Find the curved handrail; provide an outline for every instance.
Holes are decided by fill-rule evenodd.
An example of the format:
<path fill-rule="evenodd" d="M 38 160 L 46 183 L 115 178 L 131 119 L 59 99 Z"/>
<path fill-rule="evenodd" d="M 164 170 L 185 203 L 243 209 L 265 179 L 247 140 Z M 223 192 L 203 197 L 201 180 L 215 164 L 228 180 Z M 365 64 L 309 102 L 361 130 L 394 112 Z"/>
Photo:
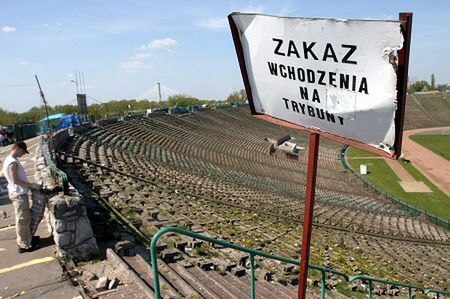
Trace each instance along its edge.
<path fill-rule="evenodd" d="M 248 253 L 250 256 L 251 286 L 252 298 L 254 299 L 256 295 L 255 284 L 255 271 L 254 256 L 260 256 L 286 263 L 295 265 L 299 265 L 299 260 L 279 256 L 256 250 L 251 249 L 238 245 L 183 229 L 176 227 L 166 227 L 160 229 L 152 238 L 150 244 L 150 249 L 151 263 L 153 271 L 155 298 L 161 298 L 160 293 L 159 275 L 158 271 L 156 249 L 157 242 L 162 235 L 169 233 L 176 233 L 198 239 L 202 240 L 236 250 Z M 321 286 L 322 298 L 325 298 L 326 290 L 326 273 L 331 273 L 343 277 L 346 282 L 350 283 L 358 280 L 363 281 L 367 281 L 369 285 L 369 298 L 373 298 L 373 282 L 408 288 L 408 298 L 412 298 L 412 290 L 419 290 L 427 294 L 435 293 L 438 299 L 440 295 L 450 295 L 449 292 L 442 291 L 431 289 L 426 289 L 422 287 L 400 282 L 394 282 L 372 277 L 359 275 L 350 277 L 344 273 L 333 269 L 311 264 L 308 267 L 314 270 L 320 271 L 322 276 Z"/>
<path fill-rule="evenodd" d="M 251 249 L 206 236 L 176 227 L 167 227 L 159 230 L 152 238 L 150 245 L 151 264 L 152 264 L 154 279 L 154 287 L 156 298 L 160 298 L 160 288 L 158 274 L 156 250 L 156 245 L 159 238 L 164 234 L 172 232 L 188 236 L 193 238 L 202 240 L 229 248 L 248 253 L 250 256 L 252 283 L 252 299 L 256 296 L 254 281 L 254 256 L 259 256 L 264 257 L 286 263 L 299 266 L 299 260 L 296 260 L 275 255 L 270 254 L 260 251 Z M 342 272 L 329 268 L 323 267 L 316 265 L 309 265 L 310 268 L 321 272 L 322 276 L 322 298 L 325 298 L 326 277 L 326 273 L 330 273 L 341 276 L 343 277 L 345 281 L 349 281 L 348 275 Z"/>

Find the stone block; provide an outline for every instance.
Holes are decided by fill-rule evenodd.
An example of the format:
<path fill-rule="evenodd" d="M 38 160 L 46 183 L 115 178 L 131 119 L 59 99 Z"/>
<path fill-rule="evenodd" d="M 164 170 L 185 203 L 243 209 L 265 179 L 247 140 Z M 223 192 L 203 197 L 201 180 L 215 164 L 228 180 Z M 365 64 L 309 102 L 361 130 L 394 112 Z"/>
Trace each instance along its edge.
<path fill-rule="evenodd" d="M 163 242 L 158 242 L 160 243 L 157 243 L 156 247 L 156 251 L 159 252 L 160 252 L 166 249 L 167 247 L 167 243 Z"/>
<path fill-rule="evenodd" d="M 166 262 L 173 262 L 175 258 L 179 255 L 179 251 L 175 249 L 166 249 L 161 252 L 161 258 Z"/>
<path fill-rule="evenodd" d="M 76 226 L 74 221 L 67 221 L 65 228 L 68 231 L 74 231 L 76 227 Z"/>
<path fill-rule="evenodd" d="M 68 232 L 64 232 L 62 233 L 55 233 L 54 238 L 56 245 L 63 248 L 63 247 L 67 247 L 71 245 L 72 235 L 72 233 Z"/>
<path fill-rule="evenodd" d="M 100 277 L 95 287 L 96 291 L 105 291 L 107 289 L 108 283 L 108 278 L 106 277 Z"/>
<path fill-rule="evenodd" d="M 175 247 L 179 250 L 183 252 L 185 251 L 185 247 L 187 246 L 187 242 L 183 241 L 176 241 L 175 243 Z"/>
<path fill-rule="evenodd" d="M 190 248 L 191 247 L 193 249 L 200 247 L 203 243 L 203 241 L 196 240 L 192 240 L 188 242 Z"/>
<path fill-rule="evenodd" d="M 79 260 L 87 260 L 91 259 L 96 256 L 97 256 L 99 251 L 95 238 L 91 238 L 80 244 L 77 248 L 78 253 L 75 258 Z"/>
<path fill-rule="evenodd" d="M 89 221 L 87 217 L 79 217 L 76 223 L 75 240 L 75 244 L 78 245 L 82 243 L 93 236 L 93 232 Z"/>
<path fill-rule="evenodd" d="M 117 242 L 115 245 L 115 251 L 118 255 L 123 256 L 129 256 L 130 254 L 130 249 L 134 246 L 133 242 L 132 242 L 128 240 L 124 240 Z"/>
<path fill-rule="evenodd" d="M 263 275 L 264 279 L 265 280 L 270 282 L 271 280 L 272 282 L 273 277 L 272 279 L 273 273 L 269 271 L 266 271 L 266 273 L 265 271 Z"/>
<path fill-rule="evenodd" d="M 214 264 L 211 261 L 201 260 L 199 261 L 198 261 L 197 265 L 201 268 L 206 271 L 213 269 Z"/>
<path fill-rule="evenodd" d="M 82 275 L 82 280 L 87 281 L 92 281 L 97 279 L 97 278 L 96 274 L 93 273 L 89 271 L 85 270 Z"/>
<path fill-rule="evenodd" d="M 56 219 L 53 224 L 54 228 L 57 233 L 61 233 L 65 231 L 66 229 L 66 223 L 65 221 L 60 219 Z"/>
<path fill-rule="evenodd" d="M 237 267 L 232 268 L 231 273 L 238 277 L 244 276 L 246 272 L 245 268 L 241 266 L 237 266 Z"/>
<path fill-rule="evenodd" d="M 237 266 L 236 263 L 232 262 L 225 262 L 227 263 L 223 263 L 225 264 L 223 265 L 226 271 L 230 272 L 231 270 Z"/>
<path fill-rule="evenodd" d="M 294 266 L 292 265 L 287 265 L 283 267 L 283 272 L 285 275 L 288 274 L 292 273 L 294 269 Z"/>
<path fill-rule="evenodd" d="M 245 266 L 247 262 L 247 261 L 249 258 L 249 256 L 245 255 L 241 256 L 239 258 L 239 265 L 241 266 Z"/>

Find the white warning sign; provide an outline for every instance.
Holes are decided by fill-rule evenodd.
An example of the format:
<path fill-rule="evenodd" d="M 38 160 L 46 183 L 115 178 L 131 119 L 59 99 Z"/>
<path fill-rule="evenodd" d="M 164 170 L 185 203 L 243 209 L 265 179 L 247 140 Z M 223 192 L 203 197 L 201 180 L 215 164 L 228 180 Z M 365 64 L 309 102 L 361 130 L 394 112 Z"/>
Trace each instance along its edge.
<path fill-rule="evenodd" d="M 257 113 L 264 114 L 299 125 L 316 129 L 373 146 L 391 153 L 395 138 L 395 116 L 397 92 L 396 87 L 396 53 L 403 47 L 403 38 L 400 21 L 352 20 L 321 19 L 281 17 L 253 14 L 232 13 L 229 18 L 237 29 L 251 91 L 252 104 Z"/>

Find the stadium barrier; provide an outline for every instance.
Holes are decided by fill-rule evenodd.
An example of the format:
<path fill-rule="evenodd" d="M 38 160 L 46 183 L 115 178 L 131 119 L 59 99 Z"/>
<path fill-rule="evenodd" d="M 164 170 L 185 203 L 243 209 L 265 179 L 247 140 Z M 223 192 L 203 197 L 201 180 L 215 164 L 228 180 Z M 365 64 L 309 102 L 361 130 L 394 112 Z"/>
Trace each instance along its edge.
<path fill-rule="evenodd" d="M 279 256 L 256 250 L 251 249 L 221 240 L 213 238 L 197 233 L 176 227 L 166 227 L 160 229 L 152 238 L 150 244 L 150 249 L 151 265 L 153 270 L 155 298 L 161 298 L 160 291 L 159 277 L 157 261 L 157 242 L 162 235 L 169 233 L 179 234 L 198 239 L 211 243 L 220 245 L 224 247 L 229 248 L 249 254 L 250 259 L 251 299 L 256 299 L 255 274 L 255 265 L 254 260 L 255 256 L 259 256 L 289 264 L 299 266 L 299 260 Z M 373 299 L 373 283 L 375 282 L 392 286 L 408 288 L 408 298 L 413 299 L 412 290 L 421 291 L 425 294 L 435 294 L 437 299 L 442 295 L 450 296 L 450 292 L 441 291 L 432 289 L 426 289 L 422 287 L 399 282 L 394 282 L 367 276 L 354 276 L 350 277 L 344 273 L 330 268 L 322 267 L 317 265 L 309 264 L 308 267 L 321 273 L 321 297 L 326 299 L 326 274 L 328 273 L 341 276 L 347 284 L 358 280 L 368 284 L 369 298 Z"/>
<path fill-rule="evenodd" d="M 40 140 L 40 149 L 43 156 L 47 165 L 50 169 L 51 178 L 55 183 L 58 182 L 60 183 L 62 188 L 63 188 L 64 194 L 68 193 L 69 183 L 67 175 L 61 170 L 57 167 L 56 163 L 53 158 L 52 151 L 53 145 L 52 138 L 44 138 L 45 135 L 41 135 Z"/>
<path fill-rule="evenodd" d="M 377 187 L 370 182 L 365 178 L 360 175 L 357 170 L 353 169 L 348 162 L 347 157 L 347 151 L 349 147 L 348 145 L 344 145 L 341 151 L 341 161 L 344 168 L 351 171 L 354 174 L 361 180 L 363 181 L 365 187 L 369 187 L 373 189 L 377 193 L 383 195 L 383 197 L 404 210 L 408 212 L 412 213 L 417 216 L 425 215 L 429 221 L 437 225 L 450 230 L 450 219 L 445 219 L 438 216 L 427 211 L 411 205 L 405 202 L 391 194 Z"/>

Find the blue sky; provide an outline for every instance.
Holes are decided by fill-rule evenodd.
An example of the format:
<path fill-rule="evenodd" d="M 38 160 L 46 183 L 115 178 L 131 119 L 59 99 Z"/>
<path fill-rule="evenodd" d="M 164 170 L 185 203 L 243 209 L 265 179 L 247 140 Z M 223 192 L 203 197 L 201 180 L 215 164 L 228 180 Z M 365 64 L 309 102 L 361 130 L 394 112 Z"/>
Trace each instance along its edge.
<path fill-rule="evenodd" d="M 449 0 L 435 1 L 218 1 L 121 1 L 112 0 L 76 1 L 54 0 L 28 1 L 2 0 L 0 12 L 0 107 L 10 111 L 25 111 L 40 104 L 39 94 L 34 82 L 34 74 L 38 75 L 49 105 L 76 104 L 75 96 L 74 71 L 78 70 L 84 73 L 87 94 L 101 101 L 116 99 L 146 97 L 157 98 L 154 86 L 160 81 L 163 86 L 163 97 L 175 91 L 203 99 L 224 99 L 233 91 L 243 87 L 242 80 L 226 16 L 233 11 L 309 17 L 398 19 L 398 12 L 413 11 L 413 32 L 410 63 L 410 78 L 430 80 L 431 73 L 435 73 L 437 83 L 450 83 L 450 4 Z"/>

